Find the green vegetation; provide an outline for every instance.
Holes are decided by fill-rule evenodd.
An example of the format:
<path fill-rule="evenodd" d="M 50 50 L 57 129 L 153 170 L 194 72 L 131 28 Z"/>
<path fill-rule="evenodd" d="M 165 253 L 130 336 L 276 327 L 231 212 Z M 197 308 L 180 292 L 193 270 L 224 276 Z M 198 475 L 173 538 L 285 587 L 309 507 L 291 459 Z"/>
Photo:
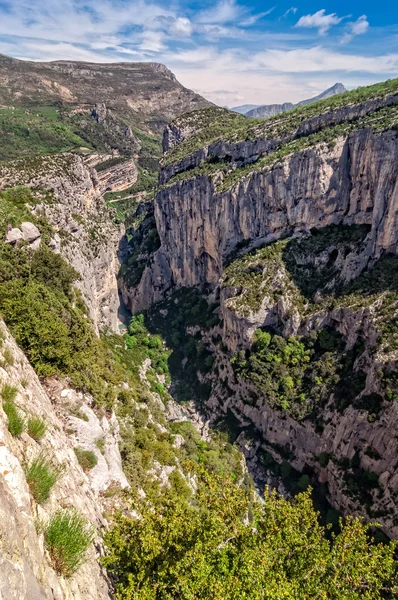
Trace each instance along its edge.
<path fill-rule="evenodd" d="M 332 329 L 324 328 L 305 339 L 290 337 L 286 340 L 282 337 L 265 331 L 257 330 L 254 343 L 249 351 L 241 351 L 233 357 L 232 363 L 238 377 L 242 377 L 251 382 L 266 398 L 271 407 L 279 408 L 290 413 L 297 419 L 301 419 L 312 412 L 315 407 L 324 405 L 333 391 L 340 392 L 344 390 L 344 394 L 336 393 L 336 397 L 342 398 L 337 408 L 343 409 L 354 400 L 364 387 L 366 376 L 362 371 L 352 372 L 352 366 L 358 350 L 345 351 L 342 336 Z"/>
<path fill-rule="evenodd" d="M 25 473 L 27 482 L 31 493 L 37 503 L 41 504 L 47 501 L 50 495 L 52 489 L 60 477 L 62 470 L 60 466 L 54 468 L 52 459 L 44 454 L 42 453 L 25 465 Z"/>
<path fill-rule="evenodd" d="M 77 388 L 91 392 L 98 403 L 112 404 L 117 392 L 116 388 L 122 381 L 122 373 L 117 367 L 105 344 L 97 338 L 92 325 L 86 316 L 87 311 L 80 294 L 73 286 L 79 276 L 68 263 L 42 243 L 40 249 L 34 252 L 27 248 L 16 249 L 0 242 L 0 312 L 19 344 L 23 349 L 39 376 L 66 375 Z M 23 200 L 24 190 L 19 188 L 14 204 L 19 212 L 15 224 L 20 224 L 21 213 L 25 210 Z M 44 243 L 49 226 L 45 222 L 36 224 L 43 232 Z M 31 196 L 26 195 L 26 203 Z"/>
<path fill-rule="evenodd" d="M 163 160 L 165 164 L 176 163 L 184 157 L 217 140 L 227 140 L 232 143 L 259 137 L 270 139 L 279 139 L 294 132 L 303 120 L 352 104 L 358 104 L 373 98 L 379 98 L 398 92 L 398 78 L 370 86 L 363 87 L 310 104 L 298 107 L 294 109 L 267 119 L 258 119 L 243 117 L 222 109 L 212 107 L 195 113 L 191 113 L 176 120 L 177 126 L 180 120 L 185 124 L 193 125 L 198 128 L 198 132 L 171 150 Z M 395 108 L 388 107 L 373 115 L 364 117 L 353 123 L 355 129 L 373 124 L 376 128 L 386 126 L 381 122 L 385 116 L 387 120 L 391 125 L 389 115 L 394 114 L 391 122 L 396 123 Z M 320 139 L 316 141 L 318 134 L 312 140 L 310 145 L 323 141 L 329 141 L 347 130 L 352 125 L 344 124 L 333 127 L 326 127 L 325 139 L 321 131 Z M 291 150 L 283 150 L 279 158 L 297 149 L 294 141 Z M 297 140 L 300 149 L 307 144 Z M 380 124 L 375 120 L 380 119 Z"/>
<path fill-rule="evenodd" d="M 25 420 L 20 411 L 15 403 L 15 399 L 17 394 L 17 389 L 9 384 L 4 384 L 1 390 L 1 394 L 3 401 L 3 409 L 8 419 L 8 429 L 12 436 L 16 437 L 22 434 L 25 429 Z"/>
<path fill-rule="evenodd" d="M 145 268 L 149 262 L 151 256 L 160 246 L 160 241 L 155 221 L 152 209 L 144 218 L 142 223 L 133 234 L 129 244 L 131 252 L 126 261 L 122 264 L 118 275 L 123 278 L 129 288 L 137 286 L 140 281 Z"/>
<path fill-rule="evenodd" d="M 201 474 L 194 502 L 187 504 L 185 500 L 174 495 L 168 495 L 155 511 L 151 501 L 140 502 L 140 519 L 119 515 L 106 538 L 108 553 L 103 562 L 114 576 L 119 600 L 165 600 L 170 599 L 234 600 L 239 597 L 254 600 L 302 600 L 309 598 L 344 600 L 364 599 L 373 600 L 394 596 L 398 590 L 398 580 L 394 556 L 396 542 L 376 545 L 369 538 L 369 528 L 358 519 L 348 518 L 341 526 L 341 533 L 331 538 L 318 521 L 318 516 L 314 510 L 308 492 L 297 496 L 290 502 L 274 494 L 266 495 L 264 504 L 255 500 L 249 490 L 243 490 L 226 479 Z"/>
<path fill-rule="evenodd" d="M 47 428 L 46 423 L 44 419 L 38 416 L 29 416 L 27 426 L 27 431 L 30 436 L 36 441 L 40 441 L 44 436 L 46 432 Z"/>
<path fill-rule="evenodd" d="M 81 467 L 86 473 L 96 466 L 98 461 L 97 457 L 93 451 L 82 449 L 84 448 L 75 447 L 74 451 L 78 461 Z"/>
<path fill-rule="evenodd" d="M 205 383 L 201 383 L 197 375 L 198 371 L 205 375 L 211 370 L 214 360 L 213 356 L 204 342 L 202 332 L 215 327 L 219 322 L 217 311 L 218 306 L 208 302 L 200 291 L 195 288 L 183 288 L 176 291 L 167 299 L 153 306 L 147 315 L 146 324 L 151 332 L 161 334 L 172 351 L 169 360 L 169 369 L 174 381 L 178 382 L 175 388 L 175 394 L 180 401 L 195 399 L 199 404 L 209 396 L 209 386 Z M 196 333 L 192 334 L 186 330 L 190 327 L 197 327 Z"/>
<path fill-rule="evenodd" d="M 73 575 L 85 560 L 87 551 L 94 538 L 94 530 L 81 515 L 73 510 L 58 510 L 43 527 L 43 531 L 46 545 L 50 554 L 54 569 L 60 574 L 66 577 Z"/>
<path fill-rule="evenodd" d="M 0 151 L 0 160 L 8 160 L 26 155 L 58 153 L 76 149 L 85 145 L 84 140 L 66 124 L 57 121 L 57 109 L 53 107 L 34 107 L 30 108 L 0 107 L 0 133 L 2 140 Z"/>

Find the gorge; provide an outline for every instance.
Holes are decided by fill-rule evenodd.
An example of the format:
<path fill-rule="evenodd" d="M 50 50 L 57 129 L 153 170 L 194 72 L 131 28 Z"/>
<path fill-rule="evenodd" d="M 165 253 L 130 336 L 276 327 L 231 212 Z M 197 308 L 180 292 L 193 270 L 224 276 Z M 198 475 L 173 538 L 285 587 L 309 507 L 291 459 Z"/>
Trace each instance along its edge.
<path fill-rule="evenodd" d="M 6 142 L 0 154 L 0 386 L 0 599 L 58 600 L 191 598 L 258 599 L 395 597 L 394 545 L 387 542 L 398 537 L 397 387 L 398 235 L 398 79 L 340 94 L 264 120 L 248 118 L 217 107 L 179 84 L 167 67 L 153 63 L 94 64 L 69 61 L 33 64 L 0 56 L 0 128 Z M 73 565 L 55 539 L 54 526 L 76 523 L 83 534 L 80 555 Z M 348 558 L 356 568 L 365 556 L 362 576 L 346 574 L 335 554 L 351 535 L 357 544 Z M 303 559 L 310 545 L 319 575 L 311 577 Z M 286 536 L 283 560 L 275 567 L 281 539 L 268 533 L 274 527 Z M 362 521 L 380 524 L 375 545 Z M 263 569 L 257 581 L 253 561 Z M 266 484 L 282 496 L 267 495 Z M 162 157 L 159 136 L 164 127 Z M 44 492 L 43 479 L 53 481 Z"/>

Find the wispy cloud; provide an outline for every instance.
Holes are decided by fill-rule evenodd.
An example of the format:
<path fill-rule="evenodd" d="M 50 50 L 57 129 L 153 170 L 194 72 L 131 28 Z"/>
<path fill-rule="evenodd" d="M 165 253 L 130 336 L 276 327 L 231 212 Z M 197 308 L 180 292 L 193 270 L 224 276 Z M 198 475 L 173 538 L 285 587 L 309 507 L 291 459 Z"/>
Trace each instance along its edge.
<path fill-rule="evenodd" d="M 348 30 L 343 37 L 342 40 L 343 43 L 346 43 L 352 40 L 356 36 L 364 34 L 368 31 L 369 27 L 369 23 L 367 19 L 366 15 L 362 15 L 354 22 L 348 23 Z"/>
<path fill-rule="evenodd" d="M 288 15 L 292 13 L 292 14 L 296 14 L 296 13 L 298 9 L 299 8 L 295 7 L 291 6 L 282 16 L 282 18 L 284 18 L 288 16 Z"/>
<path fill-rule="evenodd" d="M 332 26 L 339 24 L 343 19 L 345 17 L 338 17 L 336 13 L 326 14 L 326 9 L 322 9 L 311 15 L 302 16 L 296 24 L 295 27 L 310 28 L 316 28 L 320 34 L 326 34 Z"/>
<path fill-rule="evenodd" d="M 299 17 L 297 8 L 292 6 L 281 16 L 269 3 L 259 9 L 259 3 L 251 0 L 191 0 L 35 0 L 0 0 L 0 52 L 19 58 L 38 60 L 72 59 L 95 62 L 142 61 L 162 62 L 174 71 L 181 82 L 220 104 L 255 103 L 259 104 L 298 100 L 315 95 L 339 80 L 349 87 L 365 84 L 395 75 L 398 70 L 397 39 L 397 26 L 370 28 L 366 15 L 349 18 L 322 10 Z M 347 43 L 354 38 L 356 53 L 342 49 L 342 42 Z M 365 33 L 367 45 L 361 52 L 361 37 Z M 318 33 L 323 34 L 322 44 L 313 42 Z M 295 15 L 296 25 L 292 28 L 291 19 Z"/>

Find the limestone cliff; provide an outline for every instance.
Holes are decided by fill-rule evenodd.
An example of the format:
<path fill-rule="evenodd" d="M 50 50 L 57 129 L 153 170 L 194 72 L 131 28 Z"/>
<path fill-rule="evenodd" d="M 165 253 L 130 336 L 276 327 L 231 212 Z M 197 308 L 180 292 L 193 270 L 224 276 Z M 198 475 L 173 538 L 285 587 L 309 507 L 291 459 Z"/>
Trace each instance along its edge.
<path fill-rule="evenodd" d="M 244 125 L 238 115 L 231 117 L 222 112 L 207 116 L 193 114 L 170 125 L 165 135 L 165 154 L 155 206 L 155 219 L 161 246 L 149 257 L 138 284 L 121 283 L 123 294 L 132 311 L 146 309 L 176 288 L 197 286 L 211 291 L 211 299 L 218 301 L 221 324 L 207 340 L 216 358 L 214 372 L 206 377 L 212 388 L 206 409 L 214 420 L 231 415 L 240 423 L 242 447 L 246 447 L 250 460 L 268 451 L 278 463 L 287 458 L 298 471 L 311 473 L 315 480 L 327 485 L 330 502 L 345 512 L 377 517 L 387 533 L 398 536 L 398 474 L 396 460 L 397 403 L 395 386 L 396 352 L 394 326 L 397 307 L 393 279 L 384 268 L 396 267 L 384 262 L 384 256 L 397 253 L 398 183 L 397 81 L 383 90 L 370 88 L 357 96 L 352 93 L 319 105 L 310 105 L 262 123 L 254 122 Z M 309 339 L 324 329 L 334 331 L 343 345 L 336 356 L 351 357 L 348 379 L 340 381 L 340 388 L 325 388 L 319 407 L 313 399 L 312 387 L 302 401 L 311 407 L 300 417 L 274 403 L 264 387 L 259 389 L 260 376 L 231 368 L 231 359 L 238 350 L 244 350 L 239 362 L 243 371 L 250 362 L 254 332 L 261 327 L 269 328 L 285 338 Z M 363 475 L 374 479 L 364 501 L 353 488 L 352 478 Z M 350 231 L 344 243 L 327 238 L 335 225 L 340 232 Z M 320 252 L 314 237 L 314 228 L 320 229 L 327 239 Z M 311 250 L 304 256 L 294 240 L 309 239 Z M 262 257 L 255 249 L 269 246 L 270 252 Z M 259 439 L 252 450 L 253 425 Z M 365 232 L 356 241 L 349 236 L 356 231 Z M 362 382 L 352 391 L 350 378 Z M 311 374 L 311 386 L 320 378 Z M 278 246 L 277 239 L 289 239 Z M 218 336 L 222 344 L 213 343 Z"/>
<path fill-rule="evenodd" d="M 46 390 L 2 322 L 0 326 L 2 343 L 0 351 L 1 356 L 0 385 L 3 391 L 5 385 L 12 386 L 17 389 L 16 403 L 25 420 L 31 415 L 45 419 L 47 430 L 43 439 L 37 442 L 25 432 L 19 437 L 13 437 L 8 430 L 6 413 L 0 407 L 0 597 L 4 600 L 26 599 L 33 600 L 104 600 L 112 597 L 110 582 L 98 562 L 102 552 L 101 535 L 107 523 L 103 516 L 106 500 L 102 493 L 113 485 L 126 487 L 127 483 L 121 467 L 121 461 L 118 446 L 118 431 L 112 419 L 99 418 L 90 407 L 90 398 L 63 386 L 61 382 L 52 381 Z M 37 528 L 38 521 L 45 523 L 57 509 L 76 508 L 96 528 L 95 543 L 90 546 L 87 561 L 71 579 L 59 576 L 55 570 L 45 546 L 43 535 Z M 25 464 L 41 454 L 45 453 L 62 468 L 61 476 L 46 504 L 37 504 L 31 495 L 24 471 Z M 98 465 L 87 474 L 82 470 L 73 449 L 77 445 L 93 451 L 98 457 Z M 93 440 L 104 438 L 104 453 L 100 453 Z"/>
<path fill-rule="evenodd" d="M 44 214 L 54 230 L 52 245 L 78 272 L 81 276 L 78 286 L 82 293 L 89 310 L 89 314 L 97 328 L 107 327 L 113 330 L 117 330 L 117 312 L 119 304 L 116 277 L 118 268 L 117 251 L 121 232 L 120 228 L 112 223 L 112 216 L 101 194 L 101 188 L 96 171 L 85 165 L 82 158 L 73 154 L 28 158 L 5 163 L 0 168 L 0 188 L 4 189 L 18 185 L 24 185 L 40 192 L 37 198 L 37 205 L 31 208 L 37 214 Z"/>

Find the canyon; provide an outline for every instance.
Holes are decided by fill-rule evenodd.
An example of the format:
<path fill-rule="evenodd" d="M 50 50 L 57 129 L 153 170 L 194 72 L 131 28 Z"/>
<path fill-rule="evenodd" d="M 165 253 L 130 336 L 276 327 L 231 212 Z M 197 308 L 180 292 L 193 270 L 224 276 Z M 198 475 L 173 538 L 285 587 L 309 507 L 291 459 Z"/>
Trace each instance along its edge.
<path fill-rule="evenodd" d="M 15 119 L 15 107 L 41 130 L 47 117 L 35 112 L 48 107 L 73 146 L 32 154 L 29 145 L 0 161 L 0 280 L 4 321 L 0 321 L 0 514 L 0 597 L 61 600 L 114 599 L 117 580 L 105 570 L 106 535 L 117 513 L 136 520 L 141 499 L 158 499 L 165 489 L 184 499 L 196 493 L 199 477 L 190 464 L 211 474 L 228 476 L 242 488 L 263 494 L 267 484 L 289 499 L 311 485 L 322 504 L 322 518 L 340 513 L 378 522 L 386 536 L 398 538 L 398 372 L 398 258 L 398 84 L 396 80 L 329 98 L 265 120 L 245 118 L 214 106 L 179 84 L 166 66 L 154 64 L 30 63 L 0 56 L 0 99 Z M 46 539 L 46 525 L 58 511 L 75 509 L 95 531 L 82 566 L 70 577 L 60 571 Z M 59 478 L 45 503 L 36 498 L 28 481 L 27 466 L 44 455 L 61 468 Z M 48 310 L 48 330 L 28 313 L 35 292 Z M 5 395 L 10 392 L 23 430 L 13 433 Z M 33 415 L 45 421 L 45 435 L 36 440 L 27 424 Z M 75 354 L 62 363 L 64 344 L 72 342 Z M 34 324 L 14 312 L 17 302 Z M 162 159 L 158 133 L 164 128 Z M 161 159 L 158 186 L 152 187 Z"/>

